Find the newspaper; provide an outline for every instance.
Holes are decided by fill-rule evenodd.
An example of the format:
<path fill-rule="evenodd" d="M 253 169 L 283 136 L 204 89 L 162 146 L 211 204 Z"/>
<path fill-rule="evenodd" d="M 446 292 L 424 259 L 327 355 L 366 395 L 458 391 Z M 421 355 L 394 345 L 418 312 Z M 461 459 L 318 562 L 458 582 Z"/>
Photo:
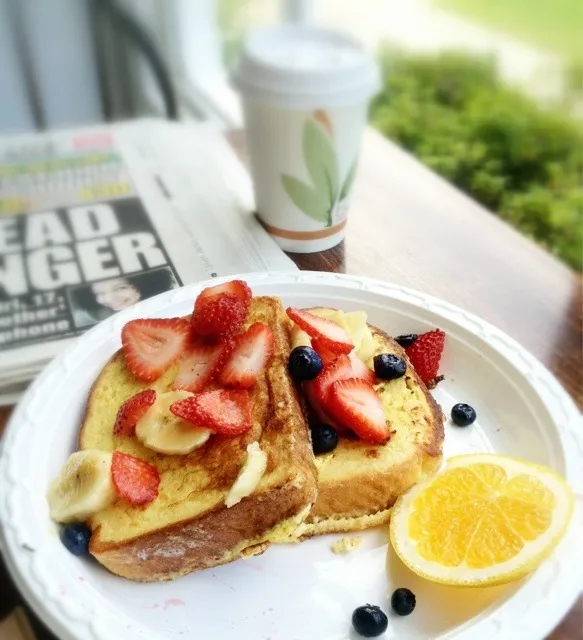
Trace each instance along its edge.
<path fill-rule="evenodd" d="M 253 197 L 249 176 L 217 127 L 207 124 L 177 124 L 152 119 L 123 124 L 0 139 L 0 404 L 13 402 L 33 376 L 71 340 L 110 315 L 141 300 L 182 285 L 204 279 L 243 272 L 296 269 L 294 265 L 265 232 L 253 214 Z"/>

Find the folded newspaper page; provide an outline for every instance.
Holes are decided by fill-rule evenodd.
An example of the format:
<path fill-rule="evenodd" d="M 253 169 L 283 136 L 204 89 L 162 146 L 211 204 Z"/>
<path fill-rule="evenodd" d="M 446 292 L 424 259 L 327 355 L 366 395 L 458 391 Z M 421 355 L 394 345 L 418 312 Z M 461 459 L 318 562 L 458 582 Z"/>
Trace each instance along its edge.
<path fill-rule="evenodd" d="M 247 173 L 217 127 L 205 124 L 181 124 L 145 119 L 131 123 L 0 139 L 0 402 L 12 402 L 31 378 L 73 338 L 120 310 L 175 287 L 208 278 L 245 272 L 296 269 L 293 263 L 268 236 L 253 215 L 252 187 Z"/>

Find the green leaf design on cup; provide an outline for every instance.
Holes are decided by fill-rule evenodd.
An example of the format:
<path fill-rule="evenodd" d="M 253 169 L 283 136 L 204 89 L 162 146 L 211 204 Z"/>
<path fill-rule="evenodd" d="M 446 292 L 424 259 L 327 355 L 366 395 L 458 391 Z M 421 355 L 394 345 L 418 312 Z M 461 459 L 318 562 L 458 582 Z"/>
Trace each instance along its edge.
<path fill-rule="evenodd" d="M 311 118 L 304 123 L 302 145 L 304 159 L 311 179 L 316 189 L 328 189 L 330 202 L 334 202 L 338 187 L 338 165 L 336 155 L 331 140 L 321 125 Z"/>
<path fill-rule="evenodd" d="M 325 192 L 317 189 L 293 177 L 283 173 L 281 177 L 284 189 L 290 198 L 299 209 L 308 216 L 318 222 L 327 223 L 329 215 L 329 201 Z"/>
<path fill-rule="evenodd" d="M 318 222 L 324 223 L 325 227 L 332 226 L 334 211 L 338 204 L 347 197 L 355 177 L 357 165 L 357 160 L 353 162 L 341 186 L 340 182 L 338 161 L 331 137 L 327 130 L 313 118 L 308 118 L 304 124 L 302 135 L 302 149 L 304 161 L 312 184 L 308 184 L 288 174 L 281 174 L 282 185 L 285 191 L 295 205 L 307 216 Z"/>
<path fill-rule="evenodd" d="M 358 162 L 356 158 L 348 172 L 341 190 L 340 192 L 339 201 L 343 200 L 348 196 L 356 175 Z"/>

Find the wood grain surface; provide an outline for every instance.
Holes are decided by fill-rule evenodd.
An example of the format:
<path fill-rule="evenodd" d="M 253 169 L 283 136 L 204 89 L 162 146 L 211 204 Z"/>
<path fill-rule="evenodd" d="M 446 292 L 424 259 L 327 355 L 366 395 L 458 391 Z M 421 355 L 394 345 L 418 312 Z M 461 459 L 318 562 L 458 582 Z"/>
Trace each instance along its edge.
<path fill-rule="evenodd" d="M 315 254 L 290 254 L 300 269 L 351 273 L 401 284 L 432 294 L 477 314 L 509 334 L 541 360 L 559 379 L 581 408 L 583 404 L 583 292 L 582 278 L 421 165 L 417 161 L 372 130 L 366 132 L 348 223 L 346 241 L 334 249 Z M 550 636 L 549 640 L 580 640 L 583 636 L 583 604 L 581 599 Z M 0 562 L 0 619 L 21 601 Z M 245 146 L 243 133 L 234 132 L 228 137 L 245 161 Z M 53 637 L 34 621 L 38 639 L 47 640 Z M 9 409 L 0 409 L 0 432 L 8 417 Z"/>

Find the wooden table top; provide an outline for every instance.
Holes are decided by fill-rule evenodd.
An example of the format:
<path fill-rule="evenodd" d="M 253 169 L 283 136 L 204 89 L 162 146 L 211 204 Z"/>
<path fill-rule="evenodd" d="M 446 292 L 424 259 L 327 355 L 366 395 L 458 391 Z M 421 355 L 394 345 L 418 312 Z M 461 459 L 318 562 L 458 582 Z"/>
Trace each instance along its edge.
<path fill-rule="evenodd" d="M 467 309 L 494 324 L 514 338 L 543 362 L 559 379 L 581 408 L 583 403 L 583 289 L 580 277 L 414 160 L 370 129 L 366 134 L 347 227 L 347 239 L 341 246 L 318 254 L 289 254 L 301 269 L 338 272 L 374 277 L 424 291 Z M 580 640 L 583 635 L 583 602 L 580 598 L 575 607 L 550 636 L 549 640 Z M 22 600 L 13 587 L 0 560 L 0 619 Z M 237 151 L 245 158 L 243 135 L 235 132 L 230 138 Z M 38 639 L 48 640 L 52 637 L 33 620 Z M 0 409 L 0 433 L 8 415 L 8 410 Z"/>

